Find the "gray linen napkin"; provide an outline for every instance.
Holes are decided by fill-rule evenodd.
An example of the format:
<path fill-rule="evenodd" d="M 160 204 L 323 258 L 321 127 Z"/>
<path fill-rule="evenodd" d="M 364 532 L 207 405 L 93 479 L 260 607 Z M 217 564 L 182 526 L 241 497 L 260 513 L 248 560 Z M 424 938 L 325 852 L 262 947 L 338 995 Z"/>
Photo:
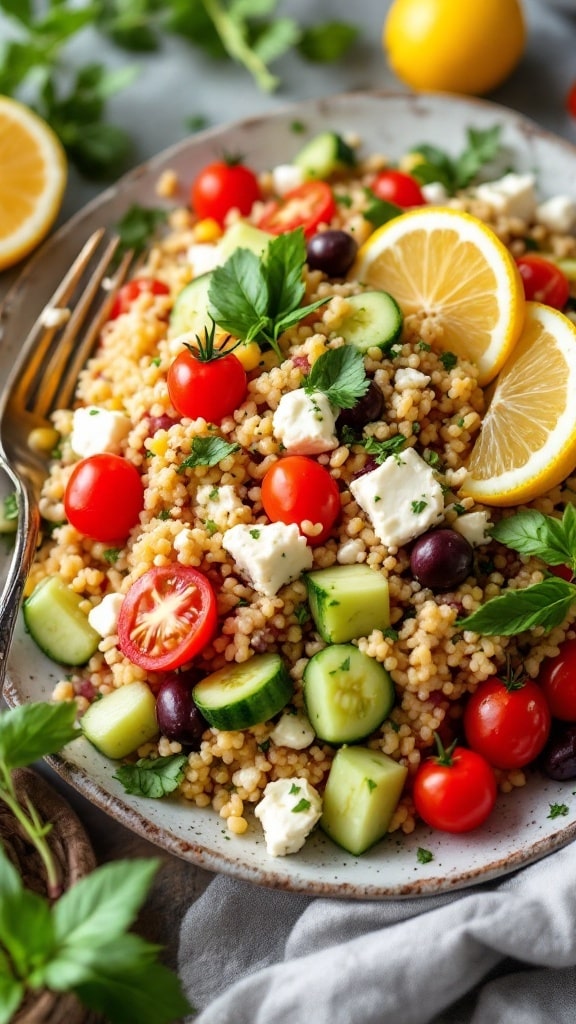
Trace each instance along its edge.
<path fill-rule="evenodd" d="M 263 889 L 219 875 L 185 914 L 180 934 L 179 974 L 191 1003 L 201 1012 L 189 1019 L 196 1024 L 300 1024 L 311 1019 L 317 1024 L 562 1024 L 576 1021 L 576 847 L 569 846 L 509 877 L 464 891 L 425 898 L 378 902 L 319 899 Z"/>

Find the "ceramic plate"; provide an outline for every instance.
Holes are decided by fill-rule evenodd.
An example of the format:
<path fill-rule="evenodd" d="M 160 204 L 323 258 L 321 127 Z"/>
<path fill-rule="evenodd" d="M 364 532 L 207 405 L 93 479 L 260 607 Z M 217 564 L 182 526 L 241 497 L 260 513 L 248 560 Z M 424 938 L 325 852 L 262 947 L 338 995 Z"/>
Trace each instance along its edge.
<path fill-rule="evenodd" d="M 500 797 L 489 825 L 463 838 L 419 828 L 411 837 L 392 835 L 360 858 L 346 854 L 317 831 L 300 853 L 284 858 L 268 857 L 259 826 L 240 839 L 232 836 L 216 813 L 172 800 L 155 801 L 127 796 L 112 776 L 115 767 L 81 738 L 50 762 L 57 772 L 88 799 L 129 828 L 168 851 L 212 871 L 224 872 L 252 882 L 289 890 L 341 897 L 378 899 L 443 892 L 491 879 L 542 857 L 572 840 L 576 834 L 576 799 L 572 794 L 574 783 L 554 783 L 534 773 L 525 789 Z M 181 202 L 186 202 L 187 187 L 199 168 L 223 152 L 241 152 L 257 170 L 290 161 L 306 139 L 325 129 L 360 135 L 365 152 L 381 151 L 393 159 L 420 142 L 436 143 L 455 154 L 462 148 L 468 125 L 481 130 L 501 123 L 506 152 L 504 165 L 535 173 L 541 196 L 573 192 L 576 179 L 576 150 L 513 112 L 488 103 L 448 97 L 356 93 L 295 105 L 273 114 L 202 133 L 174 147 L 134 171 L 95 200 L 58 231 L 29 264 L 4 305 L 0 351 L 0 379 L 4 379 L 21 341 L 85 239 L 101 224 L 113 225 L 132 203 L 159 206 L 154 186 L 162 169 L 175 168 L 182 185 Z M 19 624 L 9 662 L 5 696 L 10 705 L 48 698 L 60 673 L 28 639 Z M 569 814 L 551 819 L 550 804 L 566 803 Z M 430 862 L 420 863 L 417 853 L 420 846 L 434 854 Z M 294 133 L 294 122 L 304 125 L 304 133 Z"/>

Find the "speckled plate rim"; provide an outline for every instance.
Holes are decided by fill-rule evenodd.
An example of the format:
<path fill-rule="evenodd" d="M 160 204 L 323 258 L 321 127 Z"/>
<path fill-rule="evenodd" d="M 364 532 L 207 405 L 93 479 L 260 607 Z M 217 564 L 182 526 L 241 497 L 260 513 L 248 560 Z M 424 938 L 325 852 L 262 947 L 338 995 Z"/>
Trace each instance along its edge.
<path fill-rule="evenodd" d="M 362 857 L 356 859 L 335 846 L 317 830 L 300 853 L 286 858 L 269 858 L 257 825 L 241 838 L 230 836 L 219 816 L 172 799 L 154 801 L 127 796 L 113 777 L 114 766 L 81 739 L 47 760 L 58 774 L 93 804 L 127 827 L 165 850 L 210 871 L 225 873 L 260 885 L 302 893 L 352 899 L 384 899 L 433 895 L 487 882 L 551 854 L 576 838 L 576 810 L 571 783 L 555 783 L 534 773 L 526 786 L 511 796 L 501 796 L 494 814 L 485 828 L 464 836 L 450 836 L 420 827 L 410 836 L 391 835 Z M 523 116 L 493 103 L 441 94 L 412 94 L 377 91 L 344 94 L 288 105 L 271 113 L 205 131 L 169 148 L 126 175 L 67 221 L 28 263 L 0 309 L 0 379 L 4 379 L 20 342 L 85 239 L 98 225 L 113 225 L 132 203 L 160 206 L 153 186 L 163 169 L 174 168 L 183 182 L 189 182 L 198 168 L 224 151 L 241 151 L 258 170 L 290 159 L 307 138 L 324 129 L 360 134 L 366 152 L 381 151 L 393 159 L 420 142 L 434 142 L 455 153 L 463 146 L 466 127 L 486 128 L 500 122 L 505 145 L 518 170 L 535 171 L 542 195 L 572 191 L 576 173 L 576 148 L 542 129 Z M 48 698 L 60 672 L 29 642 L 19 621 L 8 665 L 4 696 L 10 706 Z M 566 816 L 550 818 L 550 806 L 566 803 Z M 297 121 L 305 126 L 305 134 L 295 134 L 290 125 Z M 429 850 L 433 858 L 426 862 L 419 858 L 420 849 Z M 185 187 L 177 200 L 186 202 Z"/>

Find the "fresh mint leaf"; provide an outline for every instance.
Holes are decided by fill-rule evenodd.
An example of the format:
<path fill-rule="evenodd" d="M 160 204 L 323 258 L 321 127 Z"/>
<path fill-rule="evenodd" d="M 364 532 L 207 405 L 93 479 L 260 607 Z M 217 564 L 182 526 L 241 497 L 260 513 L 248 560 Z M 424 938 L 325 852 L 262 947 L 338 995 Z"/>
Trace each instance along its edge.
<path fill-rule="evenodd" d="M 423 159 L 413 167 L 411 173 L 421 184 L 436 182 L 442 183 L 450 195 L 466 187 L 476 180 L 482 168 L 496 158 L 500 150 L 501 127 L 497 125 L 485 130 L 470 128 L 467 131 L 467 145 L 455 159 L 439 148 L 428 144 L 420 144 L 413 147 L 412 152 L 420 155 Z"/>
<path fill-rule="evenodd" d="M 228 442 L 219 437 L 195 437 L 192 442 L 190 454 L 185 458 L 178 468 L 178 473 L 183 472 L 187 469 L 199 466 L 214 466 L 230 455 L 240 450 L 240 444 Z"/>
<path fill-rule="evenodd" d="M 331 404 L 341 409 L 352 408 L 366 392 L 370 383 L 365 371 L 364 360 L 360 352 L 352 346 L 345 345 L 337 348 L 329 349 L 318 358 L 303 381 L 303 388 L 308 394 L 318 391 L 323 393 Z"/>
<path fill-rule="evenodd" d="M 8 956 L 17 977 L 25 979 L 44 954 L 52 952 L 55 942 L 55 937 L 48 904 L 40 895 L 24 887 L 20 876 L 0 845 L 0 949 Z"/>
<path fill-rule="evenodd" d="M 311 62 L 318 63 L 333 63 L 341 59 L 350 49 L 358 37 L 358 28 L 350 23 L 335 20 L 308 27 L 303 33 L 297 47 L 301 55 Z"/>
<path fill-rule="evenodd" d="M 65 892 L 55 904 L 53 909 L 56 939 L 63 948 L 74 949 L 74 947 L 91 949 L 113 943 L 134 921 L 145 899 L 159 866 L 158 859 L 143 859 L 135 858 L 128 861 L 116 861 L 108 863 L 83 878 Z"/>
<path fill-rule="evenodd" d="M 565 565 L 574 566 L 576 562 L 576 509 L 570 503 L 565 509 L 561 520 L 532 509 L 521 511 L 510 517 L 501 520 L 489 531 L 495 539 L 520 553 L 539 557 L 548 565 Z"/>
<path fill-rule="evenodd" d="M 158 799 L 176 790 L 183 778 L 187 759 L 186 755 L 175 754 L 154 759 L 148 758 L 139 759 L 134 765 L 123 765 L 117 769 L 113 777 L 120 781 L 127 793 Z"/>
<path fill-rule="evenodd" d="M 465 618 L 456 621 L 457 628 L 461 630 L 469 630 L 482 635 L 512 636 L 540 625 L 547 630 L 559 625 L 564 621 L 576 599 L 576 585 L 551 575 L 542 581 L 519 590 L 508 590 L 492 599 Z"/>
<path fill-rule="evenodd" d="M 138 204 L 132 204 L 120 220 L 116 223 L 115 228 L 120 238 L 119 252 L 133 251 L 136 255 L 142 252 L 147 248 L 158 229 L 167 220 L 167 211 L 161 208 L 145 207 Z"/>
<path fill-rule="evenodd" d="M 15 768 L 26 766 L 47 755 L 58 751 L 67 743 L 81 735 L 81 730 L 75 727 L 77 708 L 75 702 L 63 702 L 51 704 L 43 702 L 38 702 L 15 707 L 0 716 L 0 761 L 6 770 L 10 771 Z"/>
<path fill-rule="evenodd" d="M 369 436 L 364 437 L 360 442 L 367 453 L 373 456 L 375 462 L 379 465 L 383 463 L 389 456 L 396 455 L 403 450 L 407 442 L 403 434 L 397 434 L 387 439 L 381 441 L 373 437 Z"/>
<path fill-rule="evenodd" d="M 371 223 L 375 229 L 379 227 L 403 213 L 403 209 L 395 204 L 378 198 L 370 189 L 366 188 L 365 193 L 368 201 L 368 205 L 363 211 L 363 217 Z"/>
<path fill-rule="evenodd" d="M 0 950 L 0 1024 L 9 1024 L 14 1018 L 14 1016 L 24 997 L 24 987 L 21 981 L 17 980 L 11 972 L 8 960 L 2 956 Z"/>

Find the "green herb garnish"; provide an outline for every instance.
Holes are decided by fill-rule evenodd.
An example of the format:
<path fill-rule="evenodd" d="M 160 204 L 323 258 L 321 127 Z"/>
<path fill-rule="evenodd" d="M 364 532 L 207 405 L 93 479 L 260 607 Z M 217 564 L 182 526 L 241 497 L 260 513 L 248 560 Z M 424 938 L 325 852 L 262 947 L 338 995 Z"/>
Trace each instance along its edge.
<path fill-rule="evenodd" d="M 292 813 L 300 813 L 305 811 L 309 809 L 311 805 L 310 800 L 303 798 L 292 808 Z"/>
<path fill-rule="evenodd" d="M 550 809 L 549 814 L 546 816 L 551 819 L 554 819 L 558 817 L 568 815 L 569 811 L 569 807 L 564 803 L 554 803 L 550 805 Z"/>
<path fill-rule="evenodd" d="M 177 472 L 181 473 L 188 469 L 200 466 L 214 466 L 230 455 L 240 450 L 240 444 L 228 442 L 219 436 L 209 437 L 193 437 L 190 453 L 179 466 Z"/>
<path fill-rule="evenodd" d="M 416 856 L 419 863 L 425 864 L 430 862 L 434 859 L 434 855 L 430 850 L 420 847 L 418 847 Z"/>
<path fill-rule="evenodd" d="M 406 438 L 401 434 L 397 434 L 383 441 L 380 441 L 373 437 L 365 437 L 360 442 L 364 447 L 367 453 L 373 456 L 375 462 L 380 465 L 391 455 L 398 455 L 404 448 L 406 444 Z"/>
<path fill-rule="evenodd" d="M 136 254 L 143 252 L 148 246 L 155 235 L 160 225 L 166 221 L 168 211 L 158 208 L 144 207 L 138 204 L 133 204 L 115 226 L 117 232 L 120 238 L 120 243 L 116 252 L 116 257 L 127 251 L 132 251 Z"/>
<path fill-rule="evenodd" d="M 176 790 L 184 777 L 187 756 L 183 754 L 174 754 L 164 757 L 139 759 L 135 764 L 126 764 L 119 767 L 113 777 L 121 782 L 127 794 L 159 799 Z"/>
<path fill-rule="evenodd" d="M 346 345 L 333 349 L 329 349 L 316 360 L 308 375 L 303 378 L 302 386 L 307 394 L 312 394 L 316 391 L 323 393 L 331 404 L 341 409 L 352 408 L 369 388 L 370 382 L 366 374 L 363 357 L 359 351 L 352 346 Z"/>
<path fill-rule="evenodd" d="M 440 182 L 450 195 L 466 187 L 476 180 L 483 167 L 495 159 L 501 151 L 501 125 L 497 125 L 485 130 L 467 128 L 467 144 L 460 154 L 454 158 L 436 146 L 425 144 L 413 146 L 411 152 L 421 155 L 422 161 L 412 166 L 411 173 L 421 184 Z"/>
<path fill-rule="evenodd" d="M 373 193 L 371 189 L 365 188 L 365 194 L 368 204 L 363 211 L 363 217 L 371 223 L 375 229 L 405 212 L 402 208 L 395 204 L 385 200 L 380 199 Z"/>

